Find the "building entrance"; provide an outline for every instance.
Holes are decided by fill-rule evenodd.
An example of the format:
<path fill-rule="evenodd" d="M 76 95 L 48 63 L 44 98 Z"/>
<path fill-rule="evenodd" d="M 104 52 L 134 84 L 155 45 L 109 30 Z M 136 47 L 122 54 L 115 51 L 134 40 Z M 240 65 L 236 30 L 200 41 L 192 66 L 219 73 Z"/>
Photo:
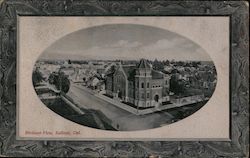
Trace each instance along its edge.
<path fill-rule="evenodd" d="M 154 99 L 157 103 L 159 100 L 159 95 L 155 95 L 154 98 Z"/>
<path fill-rule="evenodd" d="M 122 98 L 122 92 L 120 90 L 118 93 L 118 96 L 121 100 Z"/>

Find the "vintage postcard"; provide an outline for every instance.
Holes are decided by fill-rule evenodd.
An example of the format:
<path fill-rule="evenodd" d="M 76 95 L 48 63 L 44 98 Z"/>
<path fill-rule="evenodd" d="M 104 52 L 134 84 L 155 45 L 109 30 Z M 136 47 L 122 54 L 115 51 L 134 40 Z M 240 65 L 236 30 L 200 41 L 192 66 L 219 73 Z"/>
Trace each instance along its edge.
<path fill-rule="evenodd" d="M 17 139 L 38 140 L 154 140 L 229 140 L 230 126 L 229 66 L 230 58 L 229 17 L 223 16 L 208 17 L 204 16 L 166 16 L 159 17 L 149 16 L 145 17 L 133 16 L 114 17 L 110 16 L 100 17 L 54 16 L 18 16 L 18 74 Z"/>

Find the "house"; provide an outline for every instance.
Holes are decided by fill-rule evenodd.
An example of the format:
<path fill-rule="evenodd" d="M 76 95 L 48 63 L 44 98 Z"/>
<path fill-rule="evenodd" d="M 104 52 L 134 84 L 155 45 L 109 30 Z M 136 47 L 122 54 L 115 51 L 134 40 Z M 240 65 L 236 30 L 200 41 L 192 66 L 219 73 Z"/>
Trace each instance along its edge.
<path fill-rule="evenodd" d="M 87 86 L 93 88 L 93 89 L 97 89 L 97 85 L 100 81 L 97 77 L 93 76 L 94 77 L 90 77 L 87 83 Z"/>
<path fill-rule="evenodd" d="M 102 75 L 104 73 L 105 69 L 106 68 L 97 68 L 97 70 L 96 70 L 98 74 Z"/>
<path fill-rule="evenodd" d="M 165 74 L 159 71 L 153 69 L 150 65 L 145 59 L 141 59 L 138 65 L 122 65 L 120 62 L 116 69 L 108 74 L 107 75 L 105 85 L 106 83 L 105 89 L 106 87 L 106 94 L 110 96 L 123 102 L 133 104 L 138 107 L 147 107 L 158 106 L 165 102 L 169 101 L 169 92 L 170 76 L 169 74 Z"/>
<path fill-rule="evenodd" d="M 91 86 L 95 88 L 93 89 L 96 89 L 98 84 L 100 81 L 97 77 L 94 77 L 91 81 Z"/>
<path fill-rule="evenodd" d="M 71 80 L 75 77 L 73 76 L 75 72 L 75 68 L 71 67 L 63 67 L 59 70 L 69 77 L 70 81 Z"/>
<path fill-rule="evenodd" d="M 100 80 L 97 84 L 96 87 L 99 91 L 99 92 L 104 94 L 105 92 L 105 84 L 104 80 Z"/>

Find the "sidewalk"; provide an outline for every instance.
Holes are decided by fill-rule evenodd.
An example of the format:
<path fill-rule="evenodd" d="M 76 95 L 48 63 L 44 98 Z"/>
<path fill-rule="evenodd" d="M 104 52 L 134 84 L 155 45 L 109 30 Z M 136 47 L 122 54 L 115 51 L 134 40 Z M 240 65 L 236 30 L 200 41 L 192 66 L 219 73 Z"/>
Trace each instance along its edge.
<path fill-rule="evenodd" d="M 120 102 L 120 101 L 112 99 L 108 97 L 101 94 L 97 94 L 99 93 L 95 94 L 95 96 L 108 102 L 120 108 L 136 115 L 137 115 L 141 114 L 139 112 L 139 110 L 135 109 L 136 108 L 130 107 L 130 106 Z"/>
<path fill-rule="evenodd" d="M 142 110 L 136 109 L 118 101 L 110 98 L 104 95 L 100 94 L 95 94 L 95 96 L 104 100 L 118 107 L 127 111 L 136 115 L 144 115 L 153 113 L 159 111 L 161 111 L 173 108 L 180 107 L 188 105 L 199 102 L 203 101 L 202 99 L 194 100 L 189 102 L 181 103 L 177 104 L 177 103 L 168 104 L 166 105 L 153 108 L 147 109 Z"/>
<path fill-rule="evenodd" d="M 180 107 L 192 104 L 206 100 L 204 99 L 198 98 L 194 100 L 191 100 L 185 99 L 193 96 L 183 98 L 183 100 L 189 100 L 184 102 L 178 103 L 176 102 L 174 103 L 161 106 L 147 109 L 140 110 L 132 107 L 119 101 L 108 97 L 102 94 L 95 92 L 92 90 L 88 88 L 81 86 L 77 85 L 73 85 L 76 87 L 80 89 L 84 90 L 93 95 L 109 103 L 110 103 L 115 106 L 126 111 L 136 115 L 143 115 L 150 114 L 156 112 L 165 110 L 173 108 Z"/>

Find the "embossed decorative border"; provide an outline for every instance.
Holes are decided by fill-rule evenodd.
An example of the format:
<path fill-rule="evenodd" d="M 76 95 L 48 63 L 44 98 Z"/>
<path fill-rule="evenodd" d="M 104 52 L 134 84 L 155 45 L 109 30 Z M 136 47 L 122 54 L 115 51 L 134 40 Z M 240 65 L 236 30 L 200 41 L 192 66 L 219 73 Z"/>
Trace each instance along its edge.
<path fill-rule="evenodd" d="M 0 0 L 0 156 L 4 155 L 12 157 L 21 156 L 30 156 L 43 157 L 50 156 L 59 157 L 57 156 L 106 157 L 191 157 L 189 158 L 198 157 L 206 158 L 215 157 L 249 157 L 249 73 L 249 12 L 249 3 L 246 1 L 127 1 L 87 0 L 83 1 L 79 0 Z M 115 142 L 107 141 L 79 141 L 75 142 L 67 141 L 22 141 L 16 140 L 16 76 L 16 49 L 17 15 L 32 15 L 36 16 L 47 15 L 85 15 L 90 16 L 99 15 L 103 16 L 108 15 L 152 15 L 159 16 L 163 15 L 167 16 L 174 15 L 202 15 L 210 16 L 217 15 L 230 16 L 231 26 L 231 69 L 230 76 L 231 88 L 230 92 L 231 98 L 231 142 L 225 142 L 175 141 L 146 141 L 142 142 L 120 141 Z"/>

